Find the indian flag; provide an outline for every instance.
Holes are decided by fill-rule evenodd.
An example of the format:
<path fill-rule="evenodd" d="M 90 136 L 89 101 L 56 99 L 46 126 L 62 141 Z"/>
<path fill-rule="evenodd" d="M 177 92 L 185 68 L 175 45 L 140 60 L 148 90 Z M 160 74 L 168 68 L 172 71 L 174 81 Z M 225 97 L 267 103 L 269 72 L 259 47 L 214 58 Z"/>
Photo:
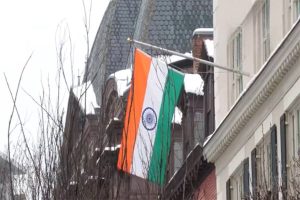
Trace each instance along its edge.
<path fill-rule="evenodd" d="M 133 77 L 129 93 L 127 105 L 121 144 L 118 160 L 118 168 L 124 171 L 160 184 L 164 184 L 165 173 L 170 146 L 171 136 L 171 123 L 175 108 L 180 95 L 183 84 L 184 75 L 178 71 L 168 67 L 165 62 L 160 61 L 159 59 L 153 58 L 136 48 L 135 53 Z"/>

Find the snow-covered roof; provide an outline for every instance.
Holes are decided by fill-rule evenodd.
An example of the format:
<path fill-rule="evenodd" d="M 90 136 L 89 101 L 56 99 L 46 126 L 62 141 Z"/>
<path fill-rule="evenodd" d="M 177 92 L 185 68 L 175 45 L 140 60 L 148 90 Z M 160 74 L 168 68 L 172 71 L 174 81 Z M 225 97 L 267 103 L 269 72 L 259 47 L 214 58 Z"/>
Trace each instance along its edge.
<path fill-rule="evenodd" d="M 193 36 L 197 34 L 206 35 L 212 35 L 213 33 L 213 28 L 198 28 L 194 30 L 193 35 Z"/>
<path fill-rule="evenodd" d="M 202 95 L 204 94 L 203 90 L 204 82 L 199 74 L 185 74 L 184 81 L 184 88 L 186 93 L 192 93 L 198 95 Z"/>
<path fill-rule="evenodd" d="M 95 114 L 95 108 L 99 108 L 100 107 L 97 103 L 95 93 L 92 86 L 90 81 L 86 82 L 81 85 L 73 88 L 73 92 L 79 102 L 80 105 L 83 110 L 85 110 L 86 114 Z"/>
<path fill-rule="evenodd" d="M 204 147 L 212 137 L 213 135 L 213 133 L 208 136 L 206 138 L 203 144 Z"/>
<path fill-rule="evenodd" d="M 177 107 L 175 107 L 175 110 L 173 115 L 172 122 L 173 123 L 181 125 L 182 121 L 182 111 Z"/>
<path fill-rule="evenodd" d="M 168 64 L 169 64 L 179 61 L 187 59 L 181 56 L 173 55 L 167 56 L 169 55 L 160 55 L 156 57 L 167 63 Z M 183 53 L 185 54 L 183 55 L 192 56 L 192 53 L 191 52 L 187 52 L 185 53 Z"/>
<path fill-rule="evenodd" d="M 116 82 L 117 86 L 118 97 L 119 96 L 123 96 L 126 91 L 130 88 L 131 79 L 132 75 L 132 70 L 130 69 L 123 69 L 125 70 L 121 70 L 114 73 L 109 76 L 108 79 L 110 79 L 114 78 Z"/>
<path fill-rule="evenodd" d="M 204 42 L 207 53 L 208 56 L 214 58 L 214 44 L 213 40 L 207 39 L 205 39 Z"/>

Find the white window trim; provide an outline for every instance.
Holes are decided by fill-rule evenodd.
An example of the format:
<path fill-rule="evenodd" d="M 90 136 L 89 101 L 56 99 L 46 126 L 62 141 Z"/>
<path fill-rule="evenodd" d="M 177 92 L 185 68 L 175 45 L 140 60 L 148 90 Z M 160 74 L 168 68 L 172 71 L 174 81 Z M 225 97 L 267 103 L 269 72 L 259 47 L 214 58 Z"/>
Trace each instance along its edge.
<path fill-rule="evenodd" d="M 300 15 L 300 0 L 293 0 L 293 18 L 295 22 L 299 17 Z"/>
<path fill-rule="evenodd" d="M 232 36 L 229 41 L 228 46 L 228 65 L 232 67 L 232 68 L 236 70 L 241 71 L 243 70 L 243 35 L 242 28 L 238 27 L 236 31 L 232 34 Z M 239 96 L 240 94 L 243 90 L 243 76 L 239 74 L 235 73 L 228 73 L 229 87 L 229 104 L 232 105 Z"/>
<path fill-rule="evenodd" d="M 292 104 L 288 110 L 287 115 L 288 126 L 287 137 L 287 143 L 290 145 L 287 145 L 287 163 L 288 185 L 288 190 L 289 196 L 294 197 L 298 193 L 294 191 L 295 185 L 299 186 L 300 184 L 300 169 L 299 171 L 300 155 L 299 153 L 300 149 L 300 97 L 297 97 Z"/>
<path fill-rule="evenodd" d="M 266 61 L 268 58 L 270 54 L 270 0 L 264 0 L 261 11 L 262 13 L 261 24 L 262 30 L 261 35 L 262 39 L 263 61 Z"/>
<path fill-rule="evenodd" d="M 243 172 L 244 166 L 242 162 L 233 173 L 230 178 L 230 190 L 231 200 L 236 200 L 243 199 L 243 190 L 244 185 L 243 176 Z"/>
<path fill-rule="evenodd" d="M 264 189 L 267 183 L 267 190 L 271 192 L 271 182 L 272 184 L 271 175 L 271 158 L 270 160 L 271 154 L 271 133 L 269 130 L 263 137 L 256 147 L 256 153 L 257 151 L 256 158 L 257 178 L 257 185 L 260 189 L 262 186 Z M 263 193 L 267 193 L 267 191 L 260 191 Z"/>

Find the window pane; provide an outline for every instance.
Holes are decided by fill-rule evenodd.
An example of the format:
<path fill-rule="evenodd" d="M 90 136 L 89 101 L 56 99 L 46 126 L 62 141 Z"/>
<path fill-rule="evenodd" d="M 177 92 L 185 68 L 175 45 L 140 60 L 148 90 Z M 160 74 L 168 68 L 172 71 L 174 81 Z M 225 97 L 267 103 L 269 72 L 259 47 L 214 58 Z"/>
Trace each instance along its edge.
<path fill-rule="evenodd" d="M 183 160 L 183 147 L 182 149 L 183 145 L 182 142 L 176 142 L 175 140 L 174 145 L 174 173 L 181 167 Z"/>
<path fill-rule="evenodd" d="M 297 144 L 296 153 L 296 158 L 299 158 L 299 155 L 300 151 L 299 153 L 300 147 L 299 149 L 300 145 L 300 110 L 297 110 L 297 138 L 296 136 L 297 140 Z"/>
<path fill-rule="evenodd" d="M 269 9 L 269 0 L 265 0 L 264 4 L 262 8 L 262 28 L 263 48 L 263 57 L 265 61 L 268 57 L 270 52 L 269 33 L 270 26 Z"/>
<path fill-rule="evenodd" d="M 196 145 L 198 143 L 203 144 L 204 140 L 204 120 L 203 113 L 198 111 L 197 110 L 194 114 L 194 145 Z"/>
<path fill-rule="evenodd" d="M 293 13 L 295 13 L 295 17 L 294 17 L 296 21 L 298 19 L 300 12 L 300 0 L 295 0 L 294 3 L 294 8 L 295 12 Z"/>

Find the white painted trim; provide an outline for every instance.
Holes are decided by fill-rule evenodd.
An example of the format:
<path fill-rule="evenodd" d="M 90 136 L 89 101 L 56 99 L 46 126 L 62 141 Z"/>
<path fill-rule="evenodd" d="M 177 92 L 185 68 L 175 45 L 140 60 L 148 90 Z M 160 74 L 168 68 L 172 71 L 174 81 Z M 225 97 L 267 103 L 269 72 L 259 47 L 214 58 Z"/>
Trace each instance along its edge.
<path fill-rule="evenodd" d="M 216 130 L 213 136 L 207 144 L 205 145 L 203 153 L 205 158 L 210 162 L 215 162 L 221 155 L 236 137 L 249 120 L 272 93 L 287 73 L 294 65 L 300 54 L 300 24 L 299 19 L 292 29 L 282 41 L 259 72 L 245 92 L 240 97 Z"/>

